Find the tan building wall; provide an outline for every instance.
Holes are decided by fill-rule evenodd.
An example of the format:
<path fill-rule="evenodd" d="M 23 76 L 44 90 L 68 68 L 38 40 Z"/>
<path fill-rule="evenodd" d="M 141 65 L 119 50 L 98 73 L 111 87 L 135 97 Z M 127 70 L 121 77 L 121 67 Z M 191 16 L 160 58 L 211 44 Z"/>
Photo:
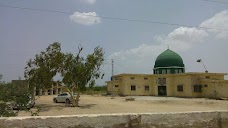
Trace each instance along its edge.
<path fill-rule="evenodd" d="M 153 75 L 147 74 L 123 74 L 115 75 L 113 81 L 110 81 L 106 82 L 108 87 L 107 88 L 108 92 L 111 93 L 122 95 L 154 95 L 156 96 L 161 94 L 162 93 L 159 94 L 159 89 L 165 86 L 166 90 L 166 96 L 185 97 L 206 97 L 213 98 L 216 94 L 216 97 L 228 97 L 228 80 L 224 80 L 224 73 L 183 73 L 179 74 L 157 74 Z M 160 79 L 165 79 L 165 83 L 159 83 Z M 115 85 L 119 85 L 116 88 Z"/>
<path fill-rule="evenodd" d="M 124 78 L 123 84 L 125 85 L 124 88 L 125 92 L 124 90 L 123 95 L 151 95 L 153 94 L 152 90 L 153 90 L 152 80 L 154 80 L 150 78 L 149 75 L 125 75 L 127 76 L 122 76 L 123 80 Z M 131 90 L 132 87 L 133 89 L 135 85 L 135 90 Z"/>
<path fill-rule="evenodd" d="M 184 75 L 182 76 L 174 76 L 170 78 L 171 80 L 171 89 L 169 89 L 173 92 L 169 95 L 171 96 L 184 97 L 191 97 L 192 95 L 192 93 L 191 78 L 189 75 Z M 183 91 L 179 91 L 177 90 L 178 86 L 183 86 Z"/>
<path fill-rule="evenodd" d="M 111 94 L 121 94 L 120 91 L 124 91 L 122 89 L 123 85 L 122 87 L 121 84 L 122 86 L 121 81 L 118 80 L 118 81 L 109 82 L 108 85 L 110 86 L 107 86 L 108 93 Z"/>
<path fill-rule="evenodd" d="M 107 91 L 112 94 L 112 93 L 117 94 L 116 92 L 117 92 L 121 95 L 155 95 L 154 90 L 155 82 L 153 78 L 151 75 L 145 74 L 123 74 L 115 76 L 113 81 L 109 81 L 105 83 L 107 83 Z M 135 90 L 131 90 L 131 88 L 133 88 L 135 87 Z M 117 78 L 118 78 L 118 80 L 114 79 Z M 118 85 L 118 88 L 115 86 Z M 133 85 L 134 87 L 132 87 Z"/>
<path fill-rule="evenodd" d="M 205 80 L 201 80 L 201 83 L 204 87 L 202 91 L 204 96 L 210 98 L 215 98 L 228 97 L 227 94 L 228 96 L 227 92 L 228 94 L 228 80 L 213 80 L 203 79 Z"/>

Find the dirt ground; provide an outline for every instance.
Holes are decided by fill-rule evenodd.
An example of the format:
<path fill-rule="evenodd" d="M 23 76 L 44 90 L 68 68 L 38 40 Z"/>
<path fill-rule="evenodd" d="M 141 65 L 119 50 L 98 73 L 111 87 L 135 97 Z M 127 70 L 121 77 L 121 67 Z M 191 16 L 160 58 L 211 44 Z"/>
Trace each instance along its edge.
<path fill-rule="evenodd" d="M 41 107 L 41 111 L 39 112 L 39 116 L 47 116 L 68 115 L 91 114 L 99 114 L 122 113 L 149 113 L 170 112 L 178 112 L 201 111 L 224 110 L 228 110 L 228 101 L 222 100 L 212 100 L 201 98 L 185 98 L 165 97 L 143 96 L 134 96 L 131 98 L 135 98 L 135 101 L 126 101 L 126 98 L 130 97 L 119 97 L 117 96 L 112 99 L 110 96 L 101 96 L 81 95 L 79 103 L 80 107 L 66 107 L 64 103 L 54 103 L 52 100 L 53 96 L 41 96 L 36 102 L 35 107 L 31 110 L 35 112 L 37 107 Z M 21 111 L 18 116 L 29 116 L 32 114 L 29 112 Z"/>

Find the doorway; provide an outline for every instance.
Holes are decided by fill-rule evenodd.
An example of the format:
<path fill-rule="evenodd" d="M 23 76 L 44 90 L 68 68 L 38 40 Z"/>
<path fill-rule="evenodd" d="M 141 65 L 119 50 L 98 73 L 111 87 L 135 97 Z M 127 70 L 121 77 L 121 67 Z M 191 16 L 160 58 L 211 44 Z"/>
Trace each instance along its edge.
<path fill-rule="evenodd" d="M 166 86 L 158 86 L 158 95 L 161 96 L 166 96 L 167 94 L 166 90 Z"/>

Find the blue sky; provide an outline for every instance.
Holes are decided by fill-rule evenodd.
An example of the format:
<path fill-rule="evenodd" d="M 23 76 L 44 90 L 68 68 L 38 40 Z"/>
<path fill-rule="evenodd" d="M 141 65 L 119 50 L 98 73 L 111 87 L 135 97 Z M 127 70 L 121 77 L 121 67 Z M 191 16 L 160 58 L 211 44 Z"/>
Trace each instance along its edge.
<path fill-rule="evenodd" d="M 5 81 L 9 81 L 16 79 L 20 76 L 23 78 L 24 67 L 26 66 L 26 62 L 36 54 L 45 49 L 51 43 L 56 41 L 61 43 L 64 51 L 73 53 L 77 51 L 77 47 L 80 43 L 84 48 L 83 55 L 92 52 L 93 48 L 99 45 L 105 49 L 105 62 L 102 70 L 105 74 L 104 80 L 99 80 L 98 84 L 102 84 L 110 78 L 111 74 L 111 59 L 114 59 L 114 74 L 125 73 L 152 73 L 153 67 L 157 56 L 162 52 L 167 49 L 167 44 L 174 51 L 181 55 L 185 63 L 187 72 L 204 72 L 203 64 L 195 63 L 197 59 L 201 58 L 205 64 L 209 72 L 219 72 L 228 73 L 228 67 L 227 51 L 228 43 L 228 3 L 211 2 L 202 0 L 174 0 L 170 1 L 166 0 L 66 0 L 0 0 L 0 73 Z M 130 19 L 144 21 L 160 22 L 172 24 L 180 24 L 179 26 L 151 23 L 126 21 L 103 18 L 104 17 Z M 50 10 L 70 13 L 58 13 L 3 7 L 5 6 L 18 7 L 45 10 Z M 198 27 L 215 28 L 213 29 L 203 29 Z"/>

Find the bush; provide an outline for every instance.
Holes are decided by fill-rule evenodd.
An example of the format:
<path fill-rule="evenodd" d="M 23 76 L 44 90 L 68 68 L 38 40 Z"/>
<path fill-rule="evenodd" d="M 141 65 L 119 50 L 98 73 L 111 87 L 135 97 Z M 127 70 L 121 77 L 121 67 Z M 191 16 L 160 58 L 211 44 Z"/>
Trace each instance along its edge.
<path fill-rule="evenodd" d="M 25 88 L 19 85 L 18 85 L 11 83 L 6 83 L 1 81 L 1 78 L 0 81 L 0 117 L 6 117 L 13 116 L 17 116 L 18 112 L 19 111 L 13 111 L 13 107 L 15 104 L 19 104 L 19 109 L 17 110 L 25 110 L 27 109 L 25 105 L 23 104 L 27 104 L 29 99 L 28 98 L 30 95 L 31 97 L 31 92 L 26 86 Z"/>
<path fill-rule="evenodd" d="M 107 86 L 103 85 L 105 86 L 96 86 L 91 89 L 94 91 L 106 91 L 107 90 Z"/>
<path fill-rule="evenodd" d="M 105 89 L 108 87 L 104 86 L 96 86 L 92 87 L 87 87 L 85 92 L 82 93 L 85 94 L 90 95 L 101 94 L 107 94 L 107 90 Z"/>

